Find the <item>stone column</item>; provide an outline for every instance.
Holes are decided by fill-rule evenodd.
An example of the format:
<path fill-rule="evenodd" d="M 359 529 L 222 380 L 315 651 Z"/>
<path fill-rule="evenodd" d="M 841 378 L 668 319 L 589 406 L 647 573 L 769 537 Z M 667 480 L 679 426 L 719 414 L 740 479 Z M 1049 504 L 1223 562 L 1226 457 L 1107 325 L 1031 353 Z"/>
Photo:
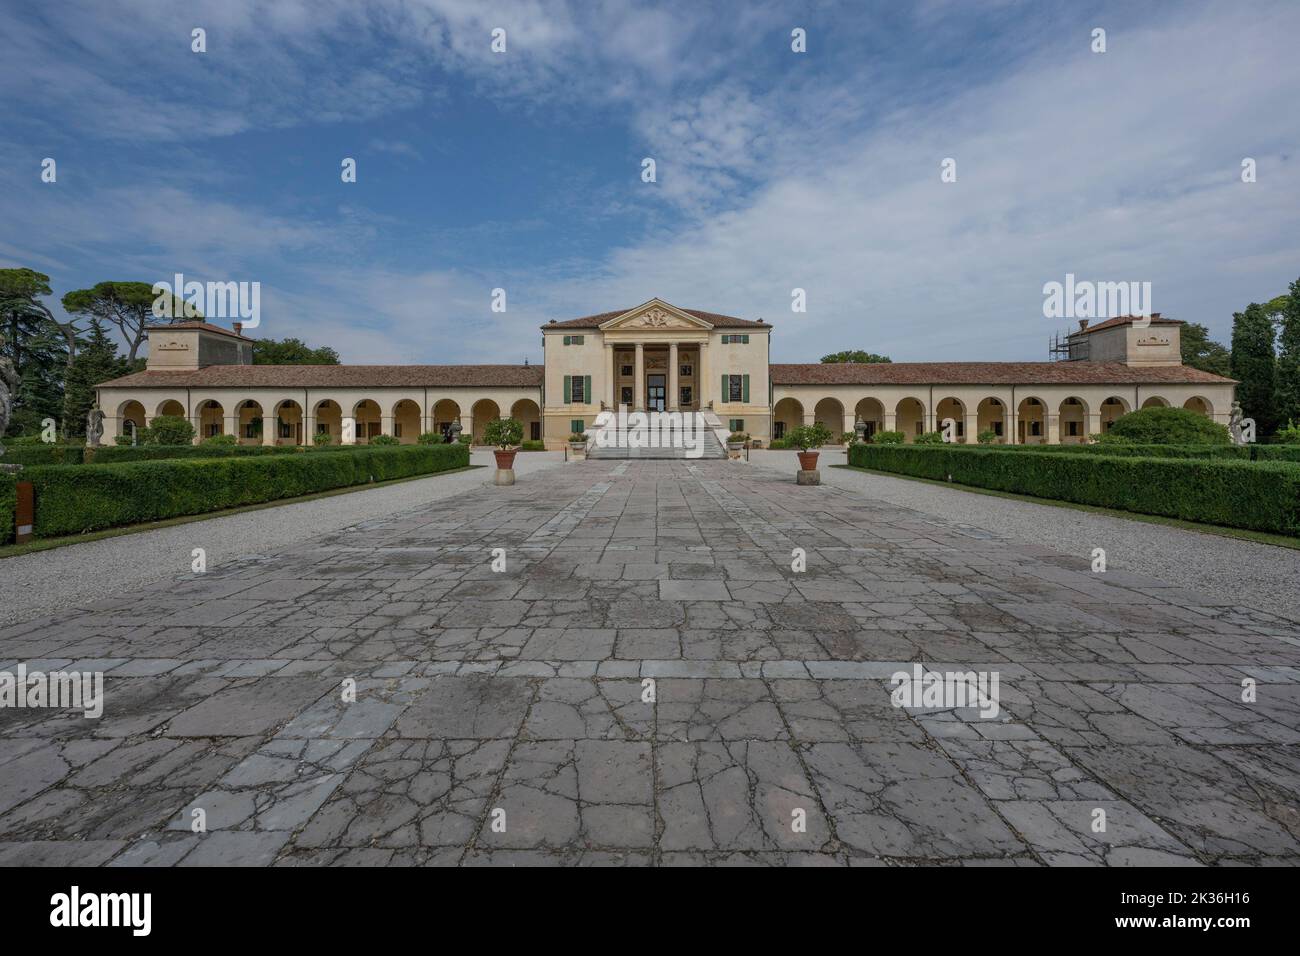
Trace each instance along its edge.
<path fill-rule="evenodd" d="M 238 441 L 242 441 L 242 436 L 240 433 L 240 417 L 237 412 L 235 415 L 227 415 L 224 419 L 224 434 L 234 435 Z"/>
<path fill-rule="evenodd" d="M 897 431 L 897 418 L 896 411 L 890 411 L 886 410 L 883 414 L 883 430 L 888 431 Z"/>
<path fill-rule="evenodd" d="M 669 366 L 667 380 L 667 398 L 666 409 L 675 411 L 679 409 L 679 361 L 678 344 L 674 341 L 669 344 Z"/>
<path fill-rule="evenodd" d="M 1101 414 L 1099 410 L 1096 412 L 1089 412 L 1086 416 L 1085 434 L 1083 437 L 1085 444 L 1091 435 L 1099 434 L 1102 432 L 1101 419 Z"/>
<path fill-rule="evenodd" d="M 1046 426 L 1046 442 L 1053 445 L 1060 444 L 1059 414 L 1053 413 L 1045 414 Z"/>
<path fill-rule="evenodd" d="M 460 418 L 462 429 L 461 436 L 471 436 L 471 445 L 473 441 L 473 414 L 463 415 Z"/>
<path fill-rule="evenodd" d="M 277 441 L 277 419 L 275 415 L 268 416 L 264 415 L 262 419 L 263 424 L 262 435 L 262 445 L 267 446 L 275 445 Z"/>
<path fill-rule="evenodd" d="M 381 412 L 381 434 L 388 436 L 392 436 L 393 432 L 394 416 L 390 414 L 385 414 Z"/>
<path fill-rule="evenodd" d="M 644 343 L 639 341 L 635 343 L 634 386 L 634 398 L 633 409 L 643 411 L 646 407 L 646 391 L 645 374 Z"/>
<path fill-rule="evenodd" d="M 965 429 L 964 444 L 978 444 L 979 421 L 978 410 L 974 413 L 967 413 L 965 416 Z"/>
<path fill-rule="evenodd" d="M 843 415 L 843 423 L 842 434 L 852 435 L 855 441 L 856 439 L 855 425 L 856 421 L 856 412 L 845 411 Z M 838 438 L 842 436 L 835 436 Z"/>
<path fill-rule="evenodd" d="M 616 387 L 618 370 L 617 365 L 617 356 L 611 341 L 604 341 L 605 354 L 605 372 L 606 376 L 605 399 L 607 408 L 616 410 Z"/>
<path fill-rule="evenodd" d="M 699 342 L 699 349 L 695 372 L 695 403 L 698 410 L 703 411 L 709 407 L 709 401 L 707 397 L 711 392 L 713 381 L 708 359 L 709 355 L 708 342 Z"/>

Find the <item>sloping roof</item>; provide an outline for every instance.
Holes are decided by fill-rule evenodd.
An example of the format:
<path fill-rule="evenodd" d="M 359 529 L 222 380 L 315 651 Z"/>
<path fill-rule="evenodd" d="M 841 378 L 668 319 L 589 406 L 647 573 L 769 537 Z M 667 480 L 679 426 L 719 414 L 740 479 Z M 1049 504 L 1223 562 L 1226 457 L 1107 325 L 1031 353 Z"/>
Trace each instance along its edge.
<path fill-rule="evenodd" d="M 211 365 L 196 370 L 182 371 L 147 370 L 102 383 L 99 388 L 116 387 L 309 388 L 354 387 L 540 387 L 543 380 L 543 366 L 515 365 Z"/>
<path fill-rule="evenodd" d="M 1119 326 L 1132 324 L 1142 317 L 1129 315 L 1112 318 L 1076 331 L 1071 335 L 1087 334 Z M 1151 313 L 1149 325 L 1183 325 L 1182 320 L 1170 319 L 1161 317 L 1160 313 Z"/>
<path fill-rule="evenodd" d="M 165 323 L 146 326 L 145 331 L 162 331 L 182 329 L 197 330 L 219 334 L 250 342 L 254 340 L 228 329 L 201 321 L 182 321 L 184 322 Z"/>
<path fill-rule="evenodd" d="M 678 309 L 680 311 L 707 322 L 717 328 L 770 328 L 771 324 L 761 321 L 750 320 L 692 309 Z M 632 311 L 631 309 L 621 309 L 563 321 L 552 321 L 541 327 L 545 330 L 583 328 L 597 328 L 605 322 Z"/>
<path fill-rule="evenodd" d="M 774 364 L 770 366 L 771 381 L 777 385 L 978 385 L 1197 383 L 1202 384 L 1231 384 L 1234 380 L 1185 366 L 1132 367 L 1125 364 L 1082 361 L 1064 362 L 1000 362 L 827 364 Z"/>

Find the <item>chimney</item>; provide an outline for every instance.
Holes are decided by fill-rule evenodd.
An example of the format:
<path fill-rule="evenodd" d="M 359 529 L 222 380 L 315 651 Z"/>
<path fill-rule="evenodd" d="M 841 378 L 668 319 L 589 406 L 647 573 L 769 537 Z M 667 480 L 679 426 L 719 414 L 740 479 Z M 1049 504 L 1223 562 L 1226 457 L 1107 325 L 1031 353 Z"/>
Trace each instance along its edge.
<path fill-rule="evenodd" d="M 1150 320 L 1158 320 L 1162 317 L 1160 312 L 1153 312 L 1150 316 Z"/>
<path fill-rule="evenodd" d="M 243 323 L 239 322 L 232 323 L 233 330 L 236 335 L 242 335 L 242 324 Z"/>
<path fill-rule="evenodd" d="M 1086 317 L 1078 320 L 1079 324 L 1079 331 L 1085 331 L 1089 325 L 1089 321 Z"/>

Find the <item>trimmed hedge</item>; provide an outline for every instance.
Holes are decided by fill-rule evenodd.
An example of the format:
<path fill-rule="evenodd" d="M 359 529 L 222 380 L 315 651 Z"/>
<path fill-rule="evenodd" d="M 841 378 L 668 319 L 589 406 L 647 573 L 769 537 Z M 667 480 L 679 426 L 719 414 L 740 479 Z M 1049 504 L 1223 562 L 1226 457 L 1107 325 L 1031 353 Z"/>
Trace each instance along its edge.
<path fill-rule="evenodd" d="M 469 450 L 463 446 L 407 446 L 389 447 L 360 446 L 336 453 L 289 454 L 85 465 L 79 468 L 48 466 L 23 469 L 23 478 L 33 482 L 36 502 L 35 537 L 52 537 L 196 514 L 372 482 L 439 472 L 468 466 Z"/>
<path fill-rule="evenodd" d="M 1300 536 L 1300 464 L 1288 462 L 1259 462 L 1069 454 L 1009 454 L 984 448 L 854 445 L 849 452 L 850 465 L 1003 491 L 1238 528 Z"/>
<path fill-rule="evenodd" d="M 23 446 L 9 446 L 0 461 L 26 465 L 101 464 L 176 459 L 205 459 L 305 453 L 350 452 L 374 445 L 338 445 L 310 446 L 278 445 L 274 446 L 210 444 L 163 446 L 124 446 L 104 445 L 89 449 L 79 445 L 36 444 Z"/>
<path fill-rule="evenodd" d="M 1049 445 L 949 445 L 954 449 L 978 448 L 991 451 L 1061 454 L 1081 454 L 1126 457 L 1205 458 L 1224 460 L 1288 461 L 1300 462 L 1300 447 L 1284 445 L 1268 445 L 1250 444 L 1242 446 L 1226 445 L 1161 445 L 1113 443 Z"/>
<path fill-rule="evenodd" d="M 11 474 L 0 472 L 0 545 L 11 543 L 15 535 L 16 487 L 17 479 Z"/>

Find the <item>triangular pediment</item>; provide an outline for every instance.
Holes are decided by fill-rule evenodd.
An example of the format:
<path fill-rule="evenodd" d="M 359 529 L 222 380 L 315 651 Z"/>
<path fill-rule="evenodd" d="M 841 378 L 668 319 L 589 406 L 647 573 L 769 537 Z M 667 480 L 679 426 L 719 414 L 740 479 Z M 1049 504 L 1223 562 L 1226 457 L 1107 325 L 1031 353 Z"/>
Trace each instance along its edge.
<path fill-rule="evenodd" d="M 621 330 L 651 331 L 664 330 L 708 330 L 713 328 L 711 324 L 657 298 L 655 298 L 627 312 L 606 321 L 599 326 L 602 331 Z"/>

